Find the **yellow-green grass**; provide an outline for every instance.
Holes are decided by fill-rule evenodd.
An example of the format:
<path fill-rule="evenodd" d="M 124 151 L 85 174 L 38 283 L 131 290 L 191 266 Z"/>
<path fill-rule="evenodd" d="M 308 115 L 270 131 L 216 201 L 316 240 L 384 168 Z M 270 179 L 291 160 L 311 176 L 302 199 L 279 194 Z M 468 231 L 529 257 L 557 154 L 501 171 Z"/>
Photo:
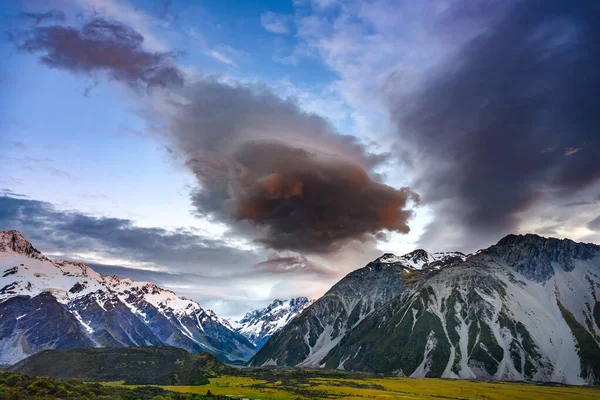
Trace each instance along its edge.
<path fill-rule="evenodd" d="M 210 378 L 210 384 L 199 386 L 163 386 L 164 389 L 180 392 L 205 394 L 209 390 L 216 395 L 226 395 L 236 398 L 271 400 L 315 399 L 432 399 L 476 399 L 499 400 L 511 399 L 540 400 L 594 400 L 600 398 L 600 389 L 591 387 L 555 386 L 536 384 L 435 379 L 387 378 L 369 378 L 359 379 L 326 377 L 322 378 L 315 377 L 298 380 L 292 378 L 278 381 L 269 381 L 250 377 L 232 376 L 223 376 L 216 378 Z M 108 383 L 113 385 L 118 383 Z"/>

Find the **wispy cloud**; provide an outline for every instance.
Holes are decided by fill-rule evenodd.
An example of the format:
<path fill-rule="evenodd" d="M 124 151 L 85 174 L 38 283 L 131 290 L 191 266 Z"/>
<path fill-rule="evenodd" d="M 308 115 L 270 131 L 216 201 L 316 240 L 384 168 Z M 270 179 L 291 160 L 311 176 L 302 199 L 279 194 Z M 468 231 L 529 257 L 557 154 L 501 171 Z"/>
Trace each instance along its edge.
<path fill-rule="evenodd" d="M 261 16 L 261 24 L 263 28 L 272 33 L 277 34 L 286 34 L 290 32 L 290 26 L 293 20 L 291 15 L 287 15 L 279 14 L 271 12 L 264 12 Z"/>
<path fill-rule="evenodd" d="M 182 229 L 171 231 L 160 228 L 146 228 L 136 226 L 132 220 L 100 217 L 73 211 L 60 210 L 50 203 L 36 200 L 30 200 L 11 192 L 5 192 L 5 196 L 0 197 L 0 229 L 18 229 L 46 252 L 64 254 L 73 257 L 83 254 L 93 253 L 107 260 L 125 260 L 130 264 L 150 264 L 156 267 L 175 271 L 200 270 L 218 265 L 232 267 L 236 270 L 260 262 L 260 257 L 251 251 L 241 250 L 231 247 L 219 240 L 201 236 L 192 230 Z"/>
<path fill-rule="evenodd" d="M 207 54 L 217 60 L 234 67 L 239 67 L 235 59 L 243 55 L 243 53 L 239 51 L 228 45 L 220 44 L 207 51 Z"/>
<path fill-rule="evenodd" d="M 223 63 L 233 67 L 238 68 L 237 59 L 243 57 L 246 53 L 235 49 L 229 45 L 223 44 L 211 45 L 201 32 L 195 28 L 190 28 L 188 33 L 203 54 Z"/>
<path fill-rule="evenodd" d="M 27 147 L 24 142 L 18 141 L 11 141 L 10 144 L 11 147 L 18 149 L 23 150 L 27 149 Z"/>
<path fill-rule="evenodd" d="M 600 214 L 599 216 L 592 220 L 587 224 L 587 227 L 591 230 L 592 230 L 600 232 Z"/>
<path fill-rule="evenodd" d="M 139 7 L 134 6 L 131 2 L 120 0 L 64 0 L 82 8 L 93 16 L 103 18 L 119 21 L 123 24 L 131 27 L 144 37 L 144 48 L 152 52 L 168 52 L 171 48 L 169 44 L 155 32 L 163 25 L 163 11 L 170 11 L 170 4 L 165 8 L 156 16 L 149 14 Z M 163 5 L 169 2 L 164 1 Z"/>
<path fill-rule="evenodd" d="M 568 147 L 570 148 L 566 148 L 564 153 L 566 157 L 567 156 L 570 156 L 575 154 L 581 151 L 582 149 L 583 148 L 578 148 Z"/>

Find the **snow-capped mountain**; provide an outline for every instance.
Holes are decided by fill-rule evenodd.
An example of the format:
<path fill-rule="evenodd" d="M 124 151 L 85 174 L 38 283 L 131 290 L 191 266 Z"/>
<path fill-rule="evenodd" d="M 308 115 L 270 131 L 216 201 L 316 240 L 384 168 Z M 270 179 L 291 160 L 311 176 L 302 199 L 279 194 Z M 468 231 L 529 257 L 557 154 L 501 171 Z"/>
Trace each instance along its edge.
<path fill-rule="evenodd" d="M 415 268 L 420 270 L 429 266 L 433 265 L 432 269 L 439 269 L 440 266 L 445 265 L 451 262 L 464 261 L 468 256 L 460 252 L 442 252 L 430 253 L 422 249 L 418 249 L 404 255 L 400 256 L 390 253 L 385 254 L 376 260 L 382 263 L 391 264 L 401 264 L 407 267 Z"/>
<path fill-rule="evenodd" d="M 218 317 L 210 310 L 204 310 L 199 304 L 148 282 L 138 282 L 113 276 L 104 277 L 82 263 L 49 259 L 38 251 L 17 231 L 0 231 L 0 355 L 0 365 L 13 363 L 43 349 L 61 349 L 81 347 L 112 347 L 156 345 L 170 345 L 183 348 L 196 353 L 209 352 L 223 359 L 242 360 L 248 359 L 255 351 L 254 346 L 245 338 L 234 330 L 227 321 Z"/>
<path fill-rule="evenodd" d="M 249 365 L 317 366 L 322 358 L 341 340 L 343 336 L 373 311 L 410 287 L 415 279 L 420 279 L 425 272 L 417 269 L 407 263 L 405 259 L 393 260 L 391 255 L 387 254 L 362 268 L 351 272 L 282 329 L 271 337 L 252 359 Z"/>
<path fill-rule="evenodd" d="M 281 329 L 313 302 L 304 296 L 287 300 L 281 300 L 277 299 L 263 309 L 258 309 L 247 313 L 241 320 L 237 322 L 236 331 L 244 336 L 259 349 L 264 345 L 264 344 L 273 334 Z"/>
<path fill-rule="evenodd" d="M 547 381 L 575 384 L 600 383 L 600 246 L 531 235 L 509 235 L 496 245 L 469 256 L 463 261 L 451 262 L 421 274 L 421 279 L 414 279 L 411 286 L 351 327 L 341 340 L 332 334 L 334 327 L 327 318 L 307 320 L 302 330 L 292 328 L 310 309 L 273 337 L 251 360 L 256 364 L 301 365 L 364 371 L 386 372 L 404 376 Z M 332 342 L 336 343 L 315 357 L 304 354 L 299 358 L 286 357 L 301 343 Z M 314 338 L 304 333 L 319 330 L 328 336 Z M 274 342 L 279 348 L 269 347 Z"/>

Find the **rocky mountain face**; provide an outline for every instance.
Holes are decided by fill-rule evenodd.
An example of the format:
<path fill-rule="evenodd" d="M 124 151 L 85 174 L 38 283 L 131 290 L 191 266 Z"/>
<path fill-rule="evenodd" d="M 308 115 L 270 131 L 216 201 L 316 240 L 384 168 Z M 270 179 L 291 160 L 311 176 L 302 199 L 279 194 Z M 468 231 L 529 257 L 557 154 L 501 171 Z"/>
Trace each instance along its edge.
<path fill-rule="evenodd" d="M 314 302 L 305 297 L 299 297 L 287 300 L 281 300 L 277 299 L 263 309 L 258 309 L 247 313 L 237 324 L 236 331 L 245 337 L 259 349 L 263 346 L 272 335 L 280 330 L 298 315 L 307 307 Z"/>
<path fill-rule="evenodd" d="M 428 262 L 444 261 L 446 253 L 431 254 L 418 250 L 401 257 L 390 254 L 385 254 L 365 267 L 351 272 L 282 329 L 273 335 L 252 359 L 249 365 L 260 366 L 276 365 L 281 366 L 301 366 L 314 367 L 322 365 L 321 361 L 333 347 L 337 345 L 344 335 L 355 327 L 369 314 L 403 292 L 426 274 Z"/>
<path fill-rule="evenodd" d="M 533 235 L 509 235 L 497 244 L 457 262 L 453 261 L 434 269 L 430 268 L 397 296 L 379 307 L 353 326 L 324 354 L 310 360 L 309 365 L 340 369 L 394 373 L 401 376 L 547 381 L 575 384 L 600 383 L 600 246 L 578 243 L 568 240 L 549 239 Z M 298 365 L 303 363 L 265 353 L 268 343 L 251 361 L 275 360 L 281 365 Z M 283 345 L 286 341 L 275 334 L 274 338 Z M 309 343 L 310 337 L 304 336 L 299 339 Z M 298 336 L 291 332 L 289 337 L 294 339 Z M 280 354 L 291 350 L 282 348 Z M 309 307 L 298 319 L 302 319 Z"/>
<path fill-rule="evenodd" d="M 103 277 L 82 263 L 49 259 L 36 250 L 18 231 L 7 231 L 0 234 L 0 364 L 11 364 L 43 349 L 64 349 L 88 347 L 115 347 L 169 345 L 185 349 L 194 353 L 209 352 L 224 360 L 247 360 L 254 354 L 255 348 L 247 339 L 233 329 L 226 320 L 219 318 L 210 310 L 205 310 L 195 302 L 176 295 L 149 282 L 138 282 L 113 276 Z"/>

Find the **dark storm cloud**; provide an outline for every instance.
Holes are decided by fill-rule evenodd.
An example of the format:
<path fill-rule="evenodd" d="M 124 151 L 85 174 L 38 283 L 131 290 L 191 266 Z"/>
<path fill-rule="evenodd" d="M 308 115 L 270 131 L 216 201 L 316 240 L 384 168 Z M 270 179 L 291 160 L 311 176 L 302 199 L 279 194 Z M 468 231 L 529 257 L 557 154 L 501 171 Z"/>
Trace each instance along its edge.
<path fill-rule="evenodd" d="M 112 257 L 133 262 L 145 262 L 161 267 L 168 267 L 171 271 L 200 270 L 204 269 L 210 275 L 211 268 L 215 269 L 235 267 L 244 268 L 261 261 L 261 256 L 251 251 L 245 251 L 229 246 L 224 242 L 197 235 L 193 231 L 181 229 L 173 232 L 158 228 L 145 228 L 135 226 L 132 221 L 125 219 L 95 217 L 77 212 L 60 211 L 46 202 L 11 196 L 0 196 L 0 230 L 16 229 L 22 232 L 36 247 L 45 252 L 71 254 L 95 252 L 107 257 Z"/>
<path fill-rule="evenodd" d="M 150 52 L 143 48 L 144 37 L 132 28 L 115 21 L 95 17 L 80 27 L 68 26 L 59 24 L 46 26 L 37 25 L 29 29 L 16 31 L 9 35 L 18 50 L 40 55 L 40 61 L 49 67 L 69 71 L 76 74 L 93 75 L 103 72 L 111 79 L 123 82 L 135 88 L 144 88 L 174 86 L 180 86 L 183 82 L 182 74 L 173 63 L 173 54 L 164 52 Z"/>
<path fill-rule="evenodd" d="M 197 176 L 202 187 L 194 196 L 194 202 L 200 214 L 237 224 L 240 230 L 273 249 L 327 253 L 337 249 L 351 240 L 371 241 L 378 232 L 385 231 L 409 232 L 407 223 L 413 212 L 406 208 L 411 201 L 418 201 L 418 196 L 406 187 L 398 190 L 379 182 L 373 169 L 384 161 L 386 156 L 370 154 L 354 137 L 339 135 L 327 120 L 319 116 L 303 112 L 294 101 L 281 99 L 262 87 L 236 86 L 206 80 L 196 84 L 187 91 L 185 104 L 181 104 L 169 127 L 177 149 L 186 157 L 187 163 Z M 254 227 L 258 233 L 249 231 L 248 227 Z"/>
<path fill-rule="evenodd" d="M 392 114 L 398 124 L 402 140 L 400 147 L 412 150 L 419 175 L 416 187 L 423 195 L 424 201 L 436 207 L 436 219 L 428 228 L 422 241 L 440 244 L 443 233 L 450 233 L 447 228 L 464 230 L 463 235 L 473 244 L 479 245 L 516 228 L 517 215 L 551 192 L 557 196 L 571 194 L 596 182 L 600 177 L 600 112 L 600 4 L 594 1 L 550 1 L 491 2 L 486 8 L 457 7 L 449 21 L 464 21 L 465 9 L 486 21 L 483 29 L 434 70 L 420 90 L 408 96 L 392 97 Z"/>

